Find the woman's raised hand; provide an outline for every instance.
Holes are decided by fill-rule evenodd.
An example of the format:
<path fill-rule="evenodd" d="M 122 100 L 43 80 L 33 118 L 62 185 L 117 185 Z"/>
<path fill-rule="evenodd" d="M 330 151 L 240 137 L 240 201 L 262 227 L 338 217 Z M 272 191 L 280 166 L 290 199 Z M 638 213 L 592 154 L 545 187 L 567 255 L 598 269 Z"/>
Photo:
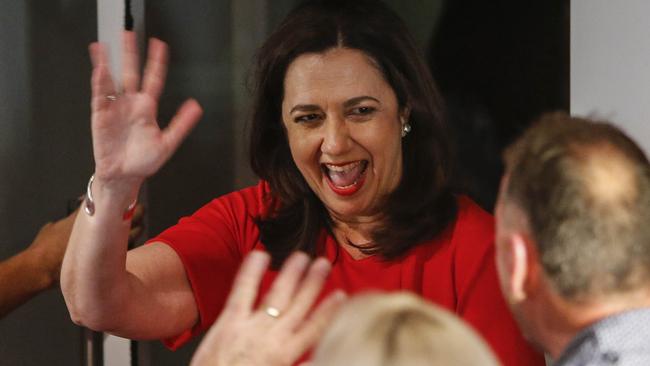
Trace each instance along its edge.
<path fill-rule="evenodd" d="M 191 366 L 255 366 L 259 365 L 272 366 L 289 366 L 293 364 L 317 342 L 346 298 L 344 293 L 338 290 L 329 295 L 319 304 L 312 309 L 324 285 L 331 268 L 328 260 L 320 258 L 312 262 L 305 253 L 295 253 L 288 258 L 269 291 L 258 308 L 254 307 L 259 291 L 259 287 L 270 260 L 269 254 L 259 251 L 253 251 L 244 259 L 222 313 L 204 338 L 193 358 Z"/>
<path fill-rule="evenodd" d="M 162 92 L 166 75 L 168 53 L 166 44 L 158 39 L 150 39 L 147 61 L 141 83 L 135 34 L 131 32 L 124 32 L 124 44 L 121 79 L 123 89 L 121 93 L 117 91 L 110 74 L 106 48 L 101 43 L 92 43 L 89 48 L 93 65 L 92 84 L 92 131 L 96 178 L 106 182 L 114 181 L 123 182 L 140 182 L 153 174 L 168 160 L 202 115 L 202 109 L 195 100 L 189 99 L 182 105 L 165 129 L 160 128 L 157 121 L 158 100 Z"/>

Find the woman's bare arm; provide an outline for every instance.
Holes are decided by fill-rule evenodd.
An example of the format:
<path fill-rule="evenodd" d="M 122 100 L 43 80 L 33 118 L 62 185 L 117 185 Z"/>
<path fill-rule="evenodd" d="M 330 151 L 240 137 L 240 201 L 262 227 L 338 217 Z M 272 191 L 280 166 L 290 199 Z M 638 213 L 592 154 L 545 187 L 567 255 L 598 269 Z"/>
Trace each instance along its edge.
<path fill-rule="evenodd" d="M 122 94 L 117 93 L 109 72 L 106 51 L 100 43 L 90 45 L 91 58 L 93 62 L 91 124 L 95 165 L 95 178 L 92 188 L 95 208 L 92 216 L 83 211 L 77 216 L 63 263 L 61 278 L 62 290 L 72 318 L 75 322 L 93 329 L 108 331 L 128 338 L 158 338 L 176 334 L 196 322 L 198 314 L 191 290 L 179 258 L 173 250 L 164 244 L 152 244 L 126 253 L 130 220 L 122 218 L 126 208 L 134 200 L 143 181 L 156 172 L 173 153 L 201 116 L 202 110 L 196 101 L 190 100 L 184 103 L 165 130 L 160 128 L 156 119 L 159 97 L 163 88 L 167 65 L 167 49 L 165 43 L 154 39 L 150 41 L 147 64 L 141 86 L 135 35 L 125 31 L 122 83 Z"/>

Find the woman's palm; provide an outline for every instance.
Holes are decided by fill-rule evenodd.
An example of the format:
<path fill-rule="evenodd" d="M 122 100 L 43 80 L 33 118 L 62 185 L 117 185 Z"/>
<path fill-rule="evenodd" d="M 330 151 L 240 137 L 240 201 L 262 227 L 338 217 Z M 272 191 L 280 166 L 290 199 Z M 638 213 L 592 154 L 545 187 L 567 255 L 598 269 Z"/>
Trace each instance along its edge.
<path fill-rule="evenodd" d="M 202 112 L 197 102 L 189 99 L 179 110 L 166 129 L 161 129 L 156 121 L 159 96 L 163 88 L 167 62 L 166 44 L 155 39 L 150 42 L 148 59 L 142 86 L 139 90 L 140 78 L 137 69 L 137 56 L 134 52 L 135 48 L 135 36 L 128 31 L 125 35 L 125 54 L 123 78 L 124 93 L 116 95 L 106 59 L 106 52 L 101 44 L 92 44 L 90 50 L 94 66 L 92 84 L 93 88 L 92 121 L 93 144 L 97 175 L 105 179 L 143 179 L 155 173 L 171 155 L 198 120 Z"/>

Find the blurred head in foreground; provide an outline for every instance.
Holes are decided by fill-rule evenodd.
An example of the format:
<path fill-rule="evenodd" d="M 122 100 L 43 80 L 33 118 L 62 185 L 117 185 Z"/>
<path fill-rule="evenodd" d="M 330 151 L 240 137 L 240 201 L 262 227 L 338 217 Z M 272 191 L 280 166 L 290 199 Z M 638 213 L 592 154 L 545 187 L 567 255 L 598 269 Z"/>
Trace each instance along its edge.
<path fill-rule="evenodd" d="M 576 337 L 588 327 L 597 338 L 602 327 L 594 324 L 604 319 L 634 309 L 649 307 L 650 269 L 650 165 L 642 150 L 627 136 L 611 124 L 572 117 L 563 113 L 546 114 L 505 152 L 506 173 L 503 178 L 496 211 L 497 227 L 497 260 L 503 291 L 524 333 L 555 358 L 559 357 L 569 345 L 580 346 Z"/>
<path fill-rule="evenodd" d="M 371 365 L 395 366 L 400 365 L 497 365 L 496 359 L 482 339 L 459 319 L 451 313 L 408 293 L 381 294 L 377 293 L 358 296 L 345 305 L 321 341 L 315 353 L 313 366 L 342 365 L 356 366 Z"/>

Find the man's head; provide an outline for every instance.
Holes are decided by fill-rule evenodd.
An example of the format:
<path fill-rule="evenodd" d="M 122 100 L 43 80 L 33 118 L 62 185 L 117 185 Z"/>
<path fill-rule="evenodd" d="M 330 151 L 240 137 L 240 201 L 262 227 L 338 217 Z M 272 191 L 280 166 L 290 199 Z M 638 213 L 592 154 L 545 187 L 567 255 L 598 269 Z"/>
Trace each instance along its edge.
<path fill-rule="evenodd" d="M 582 304 L 617 302 L 647 292 L 650 282 L 650 164 L 641 149 L 621 131 L 609 124 L 571 117 L 563 113 L 553 113 L 543 117 L 505 152 L 506 169 L 497 206 L 497 257 L 504 293 L 525 331 L 536 339 L 536 323 L 545 321 L 539 313 L 553 301 L 565 304 Z"/>

